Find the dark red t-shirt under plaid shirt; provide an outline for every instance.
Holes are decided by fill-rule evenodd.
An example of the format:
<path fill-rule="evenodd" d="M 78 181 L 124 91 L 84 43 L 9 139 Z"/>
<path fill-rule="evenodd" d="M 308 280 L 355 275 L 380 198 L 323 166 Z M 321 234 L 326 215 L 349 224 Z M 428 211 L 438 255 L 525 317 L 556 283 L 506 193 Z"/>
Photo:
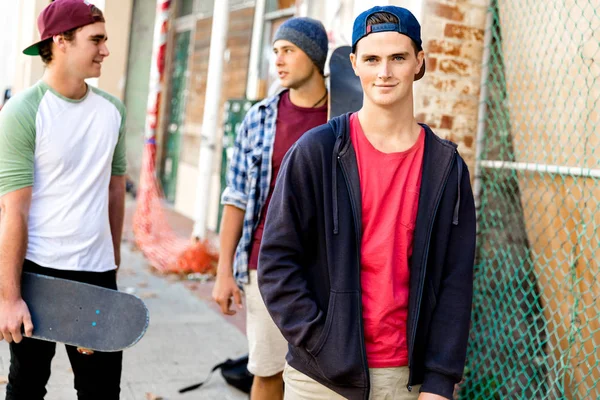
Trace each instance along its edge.
<path fill-rule="evenodd" d="M 327 122 L 327 103 L 321 107 L 313 108 L 298 107 L 291 102 L 289 95 L 289 91 L 283 93 L 279 102 L 272 158 L 272 175 L 267 199 L 260 215 L 260 220 L 258 225 L 253 234 L 252 243 L 249 256 L 248 268 L 256 270 L 258 265 L 258 257 L 268 208 L 281 164 L 284 157 L 287 152 L 296 141 L 306 132 L 311 129 Z"/>
<path fill-rule="evenodd" d="M 365 136 L 356 113 L 350 116 L 351 140 L 355 149 L 360 180 L 362 207 L 361 279 L 364 329 L 368 364 L 370 368 L 400 367 L 408 365 L 407 324 L 409 293 L 409 262 L 413 249 L 413 237 L 417 213 L 421 182 L 425 135 L 423 129 L 416 143 L 409 149 L 402 152 L 384 153 L 376 149 Z"/>

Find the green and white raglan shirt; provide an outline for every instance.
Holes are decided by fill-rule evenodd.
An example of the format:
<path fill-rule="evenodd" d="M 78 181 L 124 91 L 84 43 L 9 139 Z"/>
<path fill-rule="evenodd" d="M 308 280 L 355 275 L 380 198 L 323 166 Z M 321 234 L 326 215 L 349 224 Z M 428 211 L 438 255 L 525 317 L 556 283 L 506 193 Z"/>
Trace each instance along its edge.
<path fill-rule="evenodd" d="M 88 92 L 82 100 L 66 99 L 41 81 L 32 87 L 9 100 L 0 113 L 0 196 L 27 187 L 32 187 L 32 199 L 28 224 L 28 245 L 26 259 L 45 267 L 57 269 L 100 272 L 116 269 L 108 209 L 108 191 L 111 175 L 122 176 L 126 171 L 125 127 L 125 107 L 119 100 L 96 88 L 88 87 Z"/>

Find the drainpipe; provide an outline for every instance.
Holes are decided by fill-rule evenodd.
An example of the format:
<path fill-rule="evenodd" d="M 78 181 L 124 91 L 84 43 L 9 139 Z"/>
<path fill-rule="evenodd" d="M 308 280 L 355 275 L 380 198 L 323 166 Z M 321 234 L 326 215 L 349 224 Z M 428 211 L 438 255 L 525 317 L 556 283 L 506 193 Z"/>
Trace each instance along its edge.
<path fill-rule="evenodd" d="M 211 186 L 214 154 L 215 150 L 221 101 L 222 82 L 224 58 L 226 47 L 229 12 L 229 0 L 215 0 L 211 36 L 207 82 L 200 148 L 198 168 L 198 174 L 195 207 L 195 221 L 192 236 L 199 239 L 206 239 L 206 233 L 208 209 L 211 196 Z"/>
<path fill-rule="evenodd" d="M 266 6 L 266 0 L 256 0 L 253 26 L 253 30 L 250 54 L 248 76 L 246 94 L 246 98 L 252 100 L 258 100 L 258 90 L 260 77 L 259 74 L 260 66 L 262 59 L 261 55 L 262 51 L 262 42 L 264 30 L 264 17 Z"/>

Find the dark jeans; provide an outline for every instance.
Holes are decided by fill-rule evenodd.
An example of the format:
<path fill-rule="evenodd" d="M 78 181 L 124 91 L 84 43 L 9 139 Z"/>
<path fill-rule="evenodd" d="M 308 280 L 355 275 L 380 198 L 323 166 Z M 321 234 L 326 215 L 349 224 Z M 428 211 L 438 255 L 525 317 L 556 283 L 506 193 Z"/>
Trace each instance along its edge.
<path fill-rule="evenodd" d="M 10 343 L 11 362 L 8 383 L 6 387 L 6 400 L 43 400 L 46 393 L 46 386 L 51 372 L 50 368 L 52 359 L 55 353 L 56 343 L 27 338 L 18 344 Z M 67 352 L 75 378 L 74 384 L 79 400 L 119 400 L 122 363 L 122 352 L 107 353 L 95 352 L 91 355 L 81 355 L 74 346 L 66 346 Z M 82 282 L 116 290 L 116 271 L 111 271 L 100 273 L 91 272 L 63 271 L 41 267 L 25 259 L 23 270 L 29 272 Z"/>

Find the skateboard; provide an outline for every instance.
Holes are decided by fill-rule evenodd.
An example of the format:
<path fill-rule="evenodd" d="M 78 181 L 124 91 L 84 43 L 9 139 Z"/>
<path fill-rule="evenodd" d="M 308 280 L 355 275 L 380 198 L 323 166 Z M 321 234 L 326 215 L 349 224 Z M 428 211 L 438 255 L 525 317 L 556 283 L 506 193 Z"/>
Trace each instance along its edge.
<path fill-rule="evenodd" d="M 119 351 L 134 345 L 142 338 L 149 324 L 149 313 L 143 301 L 135 296 L 117 291 L 79 282 L 24 272 L 21 286 L 22 296 L 29 308 L 34 328 L 33 338 L 76 346 L 81 353 L 86 354 L 90 351 L 112 352 Z"/>
<path fill-rule="evenodd" d="M 363 93 L 360 80 L 355 74 L 350 61 L 351 46 L 340 46 L 333 51 L 330 60 L 330 78 L 329 119 L 350 112 L 356 112 L 362 107 Z"/>

